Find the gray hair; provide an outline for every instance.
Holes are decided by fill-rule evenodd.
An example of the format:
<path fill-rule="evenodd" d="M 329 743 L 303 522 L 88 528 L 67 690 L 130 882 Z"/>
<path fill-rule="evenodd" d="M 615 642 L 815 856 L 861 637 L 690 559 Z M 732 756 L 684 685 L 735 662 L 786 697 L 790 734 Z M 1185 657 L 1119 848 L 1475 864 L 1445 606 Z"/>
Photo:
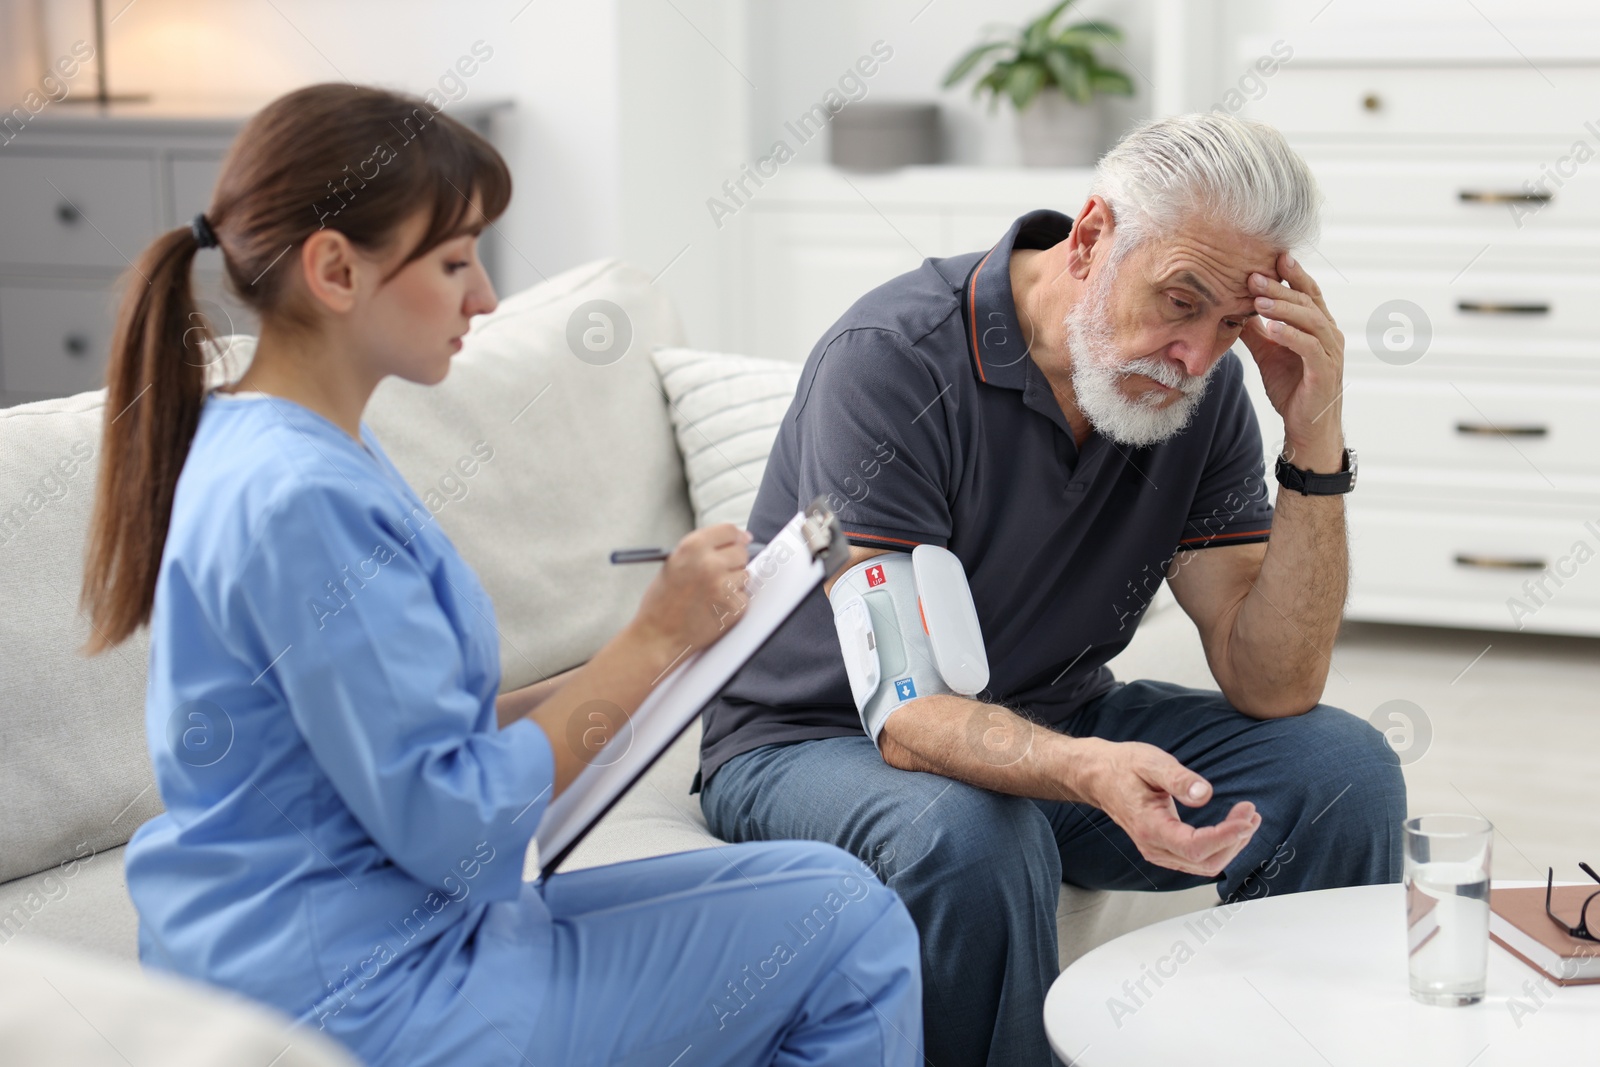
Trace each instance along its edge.
<path fill-rule="evenodd" d="M 1316 241 L 1322 197 L 1309 168 L 1277 130 L 1265 124 L 1212 111 L 1143 122 L 1131 130 L 1099 162 L 1091 192 L 1102 197 L 1111 208 L 1118 236 L 1112 251 L 1113 264 L 1145 240 L 1175 232 L 1189 219 L 1201 214 L 1279 249 L 1293 250 Z"/>

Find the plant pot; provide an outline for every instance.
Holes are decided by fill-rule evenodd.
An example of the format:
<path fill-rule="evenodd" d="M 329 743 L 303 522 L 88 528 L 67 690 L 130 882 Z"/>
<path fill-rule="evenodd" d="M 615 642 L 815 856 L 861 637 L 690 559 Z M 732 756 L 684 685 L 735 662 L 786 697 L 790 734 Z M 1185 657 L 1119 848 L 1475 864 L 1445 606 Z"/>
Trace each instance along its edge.
<path fill-rule="evenodd" d="M 1069 100 L 1056 89 L 1047 87 L 1016 117 L 1021 157 L 1025 166 L 1034 167 L 1090 166 L 1095 163 L 1101 151 L 1102 121 L 1101 111 L 1095 104 L 1081 105 Z"/>

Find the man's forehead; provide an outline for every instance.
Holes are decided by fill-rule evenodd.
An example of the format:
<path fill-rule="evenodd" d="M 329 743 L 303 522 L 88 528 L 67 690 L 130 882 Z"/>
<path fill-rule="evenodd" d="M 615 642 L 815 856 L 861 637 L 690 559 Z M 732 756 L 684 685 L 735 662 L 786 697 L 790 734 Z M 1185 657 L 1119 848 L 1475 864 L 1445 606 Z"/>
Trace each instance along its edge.
<path fill-rule="evenodd" d="M 1160 242 L 1153 260 L 1153 276 L 1159 284 L 1185 286 L 1212 303 L 1241 302 L 1252 298 L 1247 284 L 1250 274 L 1259 272 L 1274 280 L 1280 280 L 1276 268 L 1277 253 L 1264 242 L 1247 238 L 1216 245 L 1181 233 L 1172 240 Z"/>

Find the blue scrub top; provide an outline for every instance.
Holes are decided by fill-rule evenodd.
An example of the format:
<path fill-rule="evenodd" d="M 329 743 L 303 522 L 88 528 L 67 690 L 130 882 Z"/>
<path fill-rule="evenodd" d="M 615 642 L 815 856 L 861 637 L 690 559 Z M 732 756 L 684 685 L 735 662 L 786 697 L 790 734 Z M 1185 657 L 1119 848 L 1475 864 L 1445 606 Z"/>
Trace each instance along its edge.
<path fill-rule="evenodd" d="M 494 609 L 479 581 L 363 424 L 362 443 L 308 408 L 262 393 L 208 396 L 176 492 L 154 601 L 146 710 L 147 739 L 165 812 L 140 827 L 126 850 L 127 883 L 140 917 L 140 956 L 147 964 L 235 990 L 336 1036 L 369 1062 L 520 1062 L 550 978 L 550 917 L 540 896 L 521 882 L 526 847 L 552 792 L 554 757 L 544 732 L 527 719 L 498 730 L 494 705 L 500 678 Z"/>

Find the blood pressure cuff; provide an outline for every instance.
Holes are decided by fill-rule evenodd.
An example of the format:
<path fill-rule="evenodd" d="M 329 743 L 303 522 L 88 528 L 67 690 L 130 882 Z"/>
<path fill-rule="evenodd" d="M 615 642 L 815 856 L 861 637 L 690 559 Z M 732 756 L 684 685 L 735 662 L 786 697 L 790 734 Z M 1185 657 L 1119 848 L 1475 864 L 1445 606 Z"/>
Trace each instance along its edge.
<path fill-rule="evenodd" d="M 989 672 L 985 648 L 965 572 L 957 556 L 943 548 L 923 544 L 910 553 L 891 552 L 874 556 L 850 568 L 837 579 L 829 594 L 850 688 L 864 727 L 876 746 L 885 721 L 901 705 L 916 698 L 941 693 L 974 696 L 988 684 Z"/>

